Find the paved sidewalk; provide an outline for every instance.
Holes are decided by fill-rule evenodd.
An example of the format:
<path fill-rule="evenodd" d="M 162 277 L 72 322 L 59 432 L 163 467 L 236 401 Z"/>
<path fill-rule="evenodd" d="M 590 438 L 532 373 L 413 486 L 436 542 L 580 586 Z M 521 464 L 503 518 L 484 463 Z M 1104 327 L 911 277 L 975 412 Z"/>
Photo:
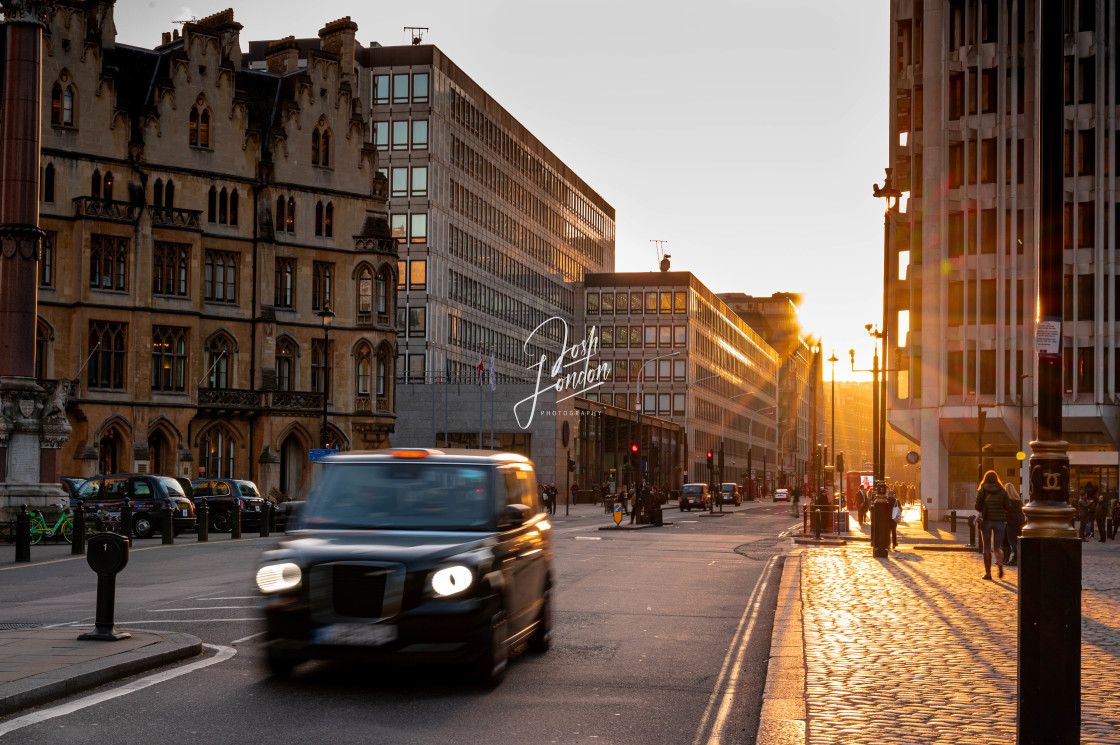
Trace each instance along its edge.
<path fill-rule="evenodd" d="M 1009 566 L 1002 581 L 984 581 L 982 557 L 970 552 L 913 550 L 929 539 L 916 519 L 899 528 L 900 550 L 890 552 L 890 559 L 874 559 L 867 543 L 853 542 L 837 548 L 803 548 L 788 557 L 781 587 L 759 743 L 807 743 L 811 745 L 967 743 L 1014 744 L 1016 723 L 1017 569 Z M 1082 608 L 1082 696 L 1081 743 L 1120 743 L 1120 699 L 1115 696 L 1120 673 L 1120 543 L 1083 543 Z M 801 701 L 777 686 L 796 664 L 798 638 L 805 683 Z"/>

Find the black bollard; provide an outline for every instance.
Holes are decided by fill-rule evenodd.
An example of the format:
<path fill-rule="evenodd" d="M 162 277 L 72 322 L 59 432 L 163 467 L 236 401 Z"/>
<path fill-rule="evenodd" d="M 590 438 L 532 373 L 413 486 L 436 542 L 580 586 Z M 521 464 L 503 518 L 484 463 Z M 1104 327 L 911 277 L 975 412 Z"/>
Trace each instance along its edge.
<path fill-rule="evenodd" d="M 270 533 L 269 532 L 268 507 L 269 503 L 267 501 L 260 504 L 260 512 L 258 517 L 259 527 L 259 537 L 269 537 Z"/>
<path fill-rule="evenodd" d="M 71 554 L 78 555 L 85 553 L 85 518 L 82 500 L 76 500 L 72 509 L 72 523 L 73 521 L 72 545 Z"/>
<path fill-rule="evenodd" d="M 924 531 L 928 531 L 928 509 L 923 505 L 920 506 L 921 512 L 922 528 Z"/>
<path fill-rule="evenodd" d="M 207 542 L 209 526 L 208 521 L 208 508 L 206 500 L 200 500 L 196 508 L 196 522 L 197 540 L 200 542 Z"/>
<path fill-rule="evenodd" d="M 955 509 L 950 512 L 950 532 L 955 533 L 957 532 L 957 514 Z"/>
<path fill-rule="evenodd" d="M 171 506 L 167 504 L 162 511 L 162 528 L 161 526 L 162 542 L 165 546 L 174 544 L 174 512 Z"/>
<path fill-rule="evenodd" d="M 240 504 L 239 500 L 235 500 L 234 505 L 230 512 L 231 528 L 231 539 L 238 539 L 242 538 L 242 526 Z"/>
<path fill-rule="evenodd" d="M 821 511 L 818 507 L 813 510 L 813 527 L 815 539 L 819 541 L 821 536 Z"/>
<path fill-rule="evenodd" d="M 30 562 L 30 547 L 31 543 L 30 526 L 30 517 L 27 511 L 27 505 L 23 504 L 20 511 L 16 517 L 16 537 L 15 548 L 16 546 L 15 559 L 16 562 Z"/>
<path fill-rule="evenodd" d="M 126 495 L 122 503 L 120 515 L 120 527 L 121 533 L 128 541 L 128 545 L 132 547 L 132 511 L 130 501 Z"/>
<path fill-rule="evenodd" d="M 114 626 L 115 584 L 115 576 L 127 565 L 129 553 L 129 542 L 122 536 L 111 533 L 100 533 L 90 538 L 87 562 L 98 576 L 95 622 L 95 631 L 81 634 L 77 639 L 84 640 L 113 641 L 130 638 L 131 634 L 127 632 L 118 633 Z"/>
<path fill-rule="evenodd" d="M 880 482 L 875 483 L 876 498 L 872 506 L 873 515 L 872 524 L 872 544 L 873 556 L 879 558 L 888 558 L 890 546 L 891 504 L 887 499 L 885 482 Z"/>

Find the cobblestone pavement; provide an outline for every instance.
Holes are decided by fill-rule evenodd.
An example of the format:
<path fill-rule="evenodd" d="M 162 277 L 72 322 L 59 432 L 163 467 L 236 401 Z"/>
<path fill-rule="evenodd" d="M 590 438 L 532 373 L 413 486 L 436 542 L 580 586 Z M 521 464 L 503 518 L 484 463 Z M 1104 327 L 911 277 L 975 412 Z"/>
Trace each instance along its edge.
<path fill-rule="evenodd" d="M 901 551 L 892 552 L 889 560 L 873 558 L 868 544 L 853 543 L 841 548 L 815 548 L 804 551 L 801 580 L 806 676 L 807 742 L 813 745 L 879 743 L 924 745 L 931 743 L 1005 744 L 1015 742 L 1016 704 L 1017 569 L 1008 566 L 1003 581 L 984 581 L 982 557 L 976 553 L 908 550 L 900 535 Z M 1082 644 L 1082 744 L 1120 743 L 1120 698 L 1115 695 L 1120 679 L 1120 548 L 1116 543 L 1102 544 L 1083 543 Z M 920 528 L 902 528 L 919 541 Z"/>

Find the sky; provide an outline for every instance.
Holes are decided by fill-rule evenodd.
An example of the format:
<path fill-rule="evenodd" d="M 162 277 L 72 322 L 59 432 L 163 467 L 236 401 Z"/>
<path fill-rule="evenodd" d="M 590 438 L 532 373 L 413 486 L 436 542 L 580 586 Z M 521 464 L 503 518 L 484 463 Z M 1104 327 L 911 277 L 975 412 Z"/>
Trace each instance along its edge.
<path fill-rule="evenodd" d="M 348 15 L 358 26 L 359 43 L 409 44 L 405 26 L 427 27 L 422 40 L 435 45 L 616 209 L 616 271 L 657 271 L 658 257 L 653 240 L 663 240 L 674 270 L 691 270 L 710 290 L 768 296 L 777 291 L 803 293 L 802 322 L 807 332 L 822 339 L 824 353 L 837 352 L 836 380 L 867 378 L 852 374 L 847 350 L 855 348 L 857 367 L 870 368 L 873 343 L 863 326 L 882 323 L 883 202 L 872 197 L 872 184 L 882 182 L 888 156 L 889 0 L 690 0 L 570 0 L 561 3 L 526 0 L 415 0 L 399 3 L 346 0 L 245 0 L 233 6 L 244 50 L 252 39 L 313 38 L 326 23 Z M 177 20 L 201 18 L 230 7 L 232 0 L 206 5 L 150 0 L 118 0 L 115 13 L 118 42 L 152 48 Z"/>

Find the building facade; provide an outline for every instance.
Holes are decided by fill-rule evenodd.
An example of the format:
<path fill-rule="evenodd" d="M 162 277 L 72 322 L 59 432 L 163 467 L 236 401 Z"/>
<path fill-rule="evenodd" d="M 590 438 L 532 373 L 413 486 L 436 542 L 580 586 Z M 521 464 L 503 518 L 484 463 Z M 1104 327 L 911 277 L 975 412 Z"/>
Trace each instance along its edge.
<path fill-rule="evenodd" d="M 1003 479 L 1025 484 L 1026 463 L 1015 460 L 1034 436 L 1038 157 L 1036 0 L 904 0 L 891 4 L 892 35 L 890 157 L 893 186 L 910 199 L 888 213 L 888 316 L 892 343 L 886 366 L 901 371 L 889 377 L 888 407 L 891 425 L 922 447 L 922 493 L 935 513 L 970 506 L 981 469 L 995 468 Z M 1119 142 L 1112 123 L 1120 73 L 1116 65 L 1116 3 L 1081 0 L 1066 3 L 1065 114 L 1065 259 L 1063 348 L 1063 433 L 1070 443 L 1071 491 L 1092 480 L 1114 495 L 1117 488 L 1120 365 L 1115 351 L 1119 290 L 1114 257 L 1118 242 L 1115 200 Z"/>
<path fill-rule="evenodd" d="M 801 296 L 793 293 L 777 293 L 768 297 L 751 296 L 741 293 L 728 293 L 718 296 L 778 353 L 780 364 L 778 372 L 778 412 L 779 464 L 778 485 L 786 489 L 798 484 L 806 487 L 815 485 L 816 474 L 810 466 L 812 449 L 819 444 L 826 444 L 822 424 L 825 410 L 819 397 L 821 381 L 821 349 L 819 341 L 808 337 L 801 326 L 797 308 Z"/>
<path fill-rule="evenodd" d="M 614 271 L 615 210 L 443 53 L 432 45 L 384 47 L 374 44 L 359 50 L 358 63 L 369 76 L 370 142 L 379 155 L 379 167 L 389 181 L 392 231 L 400 241 L 398 329 L 399 337 L 398 380 L 416 383 L 475 377 L 482 357 L 488 366 L 493 351 L 499 380 L 527 382 L 533 377 L 528 367 L 543 354 L 553 358 L 560 353 L 565 324 L 544 322 L 555 317 L 570 325 L 577 311 L 574 283 L 588 273 Z"/>
<path fill-rule="evenodd" d="M 586 394 L 587 399 L 679 423 L 684 431 L 683 460 L 671 479 L 673 489 L 685 482 L 708 482 L 707 451 L 718 462 L 722 450 L 723 465 L 722 480 L 742 483 L 752 471 L 769 488 L 779 469 L 778 412 L 778 353 L 690 272 L 588 274 L 584 277 L 578 322 L 583 338 L 596 337 L 602 362 L 611 369 L 602 385 Z"/>
<path fill-rule="evenodd" d="M 327 446 L 345 449 L 382 445 L 392 430 L 397 248 L 388 224 L 387 183 L 377 177 L 375 151 L 366 140 L 365 111 L 352 65 L 355 25 L 345 18 L 321 29 L 319 46 L 300 58 L 288 39 L 268 49 L 266 69 L 248 69 L 231 9 L 182 26 L 152 49 L 116 44 L 112 1 L 58 0 L 44 35 L 41 225 L 50 238 L 39 263 L 37 377 L 71 379 L 66 413 L 74 429 L 61 457 L 65 475 L 142 471 L 179 476 L 227 476 L 254 479 L 263 493 L 298 499 L 307 484 L 309 449 Z M 329 332 L 324 331 L 325 310 L 334 313 Z"/>

